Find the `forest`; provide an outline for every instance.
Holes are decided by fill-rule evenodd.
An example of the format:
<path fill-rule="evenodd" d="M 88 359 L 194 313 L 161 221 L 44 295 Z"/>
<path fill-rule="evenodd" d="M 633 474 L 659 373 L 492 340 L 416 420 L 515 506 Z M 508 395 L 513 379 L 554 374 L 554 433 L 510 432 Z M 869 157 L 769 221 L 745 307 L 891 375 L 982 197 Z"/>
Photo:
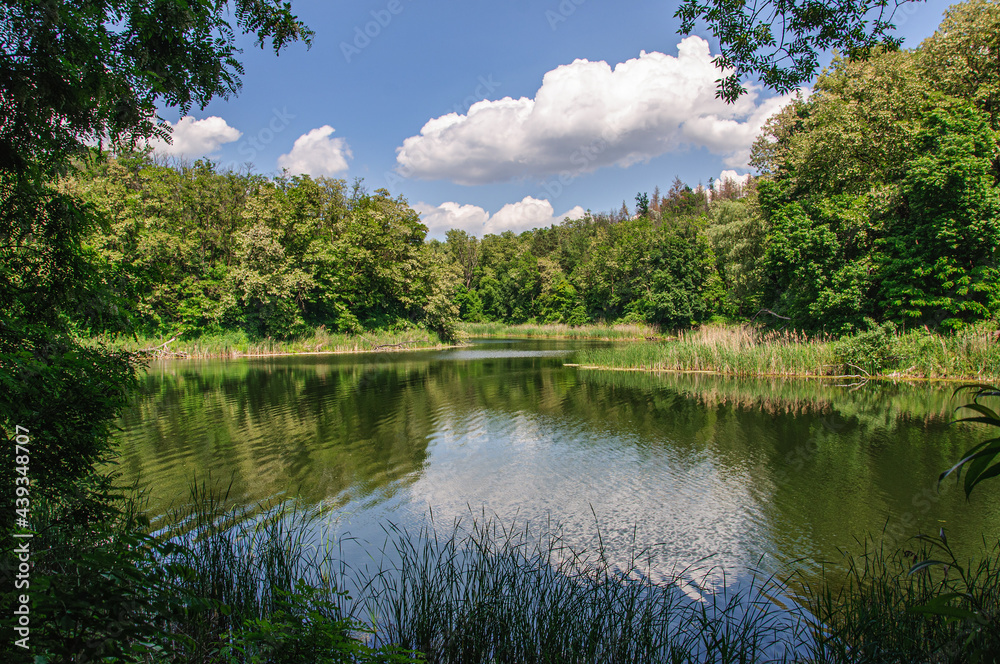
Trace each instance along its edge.
<path fill-rule="evenodd" d="M 405 200 L 383 189 L 368 193 L 361 181 L 223 172 L 209 161 L 169 164 L 150 155 L 92 153 L 59 187 L 93 206 L 107 222 L 90 236 L 89 245 L 114 276 L 116 294 L 134 304 L 134 324 L 147 335 L 198 335 L 236 328 L 256 337 L 291 338 L 321 326 L 343 333 L 424 326 L 448 340 L 455 336 L 455 322 L 551 323 L 640 322 L 674 330 L 712 321 L 745 321 L 766 309 L 761 319 L 804 331 L 843 334 L 882 324 L 947 332 L 995 318 L 1000 308 L 1000 282 L 996 252 L 1000 235 L 1000 161 L 996 133 L 1000 125 L 1000 67 L 988 55 L 998 32 L 976 1 L 955 7 L 937 32 L 913 51 L 882 48 L 864 60 L 839 58 L 819 78 L 808 98 L 800 97 L 769 120 L 753 149 L 752 163 L 761 175 L 743 184 L 729 181 L 691 187 L 676 176 L 666 194 L 638 192 L 634 205 L 524 232 L 477 237 L 461 229 L 448 230 L 445 240 L 426 239 L 427 230 Z"/>

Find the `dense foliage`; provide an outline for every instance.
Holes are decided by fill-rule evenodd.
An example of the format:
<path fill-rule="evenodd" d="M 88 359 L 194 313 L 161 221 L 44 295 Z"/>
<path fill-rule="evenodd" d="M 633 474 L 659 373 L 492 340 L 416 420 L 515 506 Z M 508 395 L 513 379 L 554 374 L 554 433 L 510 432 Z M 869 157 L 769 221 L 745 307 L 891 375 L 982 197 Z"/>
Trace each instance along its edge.
<path fill-rule="evenodd" d="M 717 276 L 713 246 L 705 231 L 709 218 L 708 195 L 702 187 L 694 190 L 678 181 L 663 200 L 656 191 L 651 201 L 641 193 L 637 198 L 642 214 L 630 215 L 627 210 L 611 214 L 592 214 L 548 228 L 534 229 L 515 236 L 512 232 L 475 238 L 460 230 L 450 230 L 444 243 L 433 245 L 459 268 L 462 275 L 456 298 L 463 320 L 583 324 L 593 320 L 647 322 L 668 327 L 690 326 L 713 315 L 722 290 Z"/>
<path fill-rule="evenodd" d="M 447 338 L 453 336 L 453 309 L 444 290 L 451 281 L 440 277 L 445 268 L 424 242 L 426 228 L 403 198 L 392 198 L 385 189 L 368 194 L 358 182 L 351 188 L 342 180 L 303 176 L 267 178 L 258 175 L 216 171 L 210 162 L 158 166 L 149 157 L 133 156 L 112 159 L 92 158 L 70 178 L 63 181 L 61 188 L 91 205 L 107 223 L 88 238 L 96 254 L 118 275 L 116 292 L 131 300 L 135 326 L 143 333 L 190 336 L 236 329 L 258 337 L 289 338 L 321 325 L 343 332 L 425 325 Z"/>

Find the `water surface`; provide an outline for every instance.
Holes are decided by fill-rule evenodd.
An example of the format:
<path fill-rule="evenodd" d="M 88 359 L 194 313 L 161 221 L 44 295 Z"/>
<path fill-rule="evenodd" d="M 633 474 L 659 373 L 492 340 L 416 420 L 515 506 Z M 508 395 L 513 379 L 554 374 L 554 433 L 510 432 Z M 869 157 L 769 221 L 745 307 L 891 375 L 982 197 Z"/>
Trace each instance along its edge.
<path fill-rule="evenodd" d="M 165 362 L 152 365 L 143 380 L 141 395 L 122 419 L 120 470 L 149 488 L 154 514 L 184 502 L 193 476 L 232 485 L 232 498 L 247 504 L 293 496 L 327 511 L 331 532 L 376 541 L 387 522 L 414 528 L 431 514 L 438 525 L 485 514 L 513 524 L 559 524 L 567 541 L 583 547 L 602 546 L 624 560 L 633 550 L 651 547 L 653 568 L 665 574 L 691 565 L 716 567 L 735 578 L 751 569 L 778 570 L 792 561 L 808 570 L 840 557 L 840 549 L 860 549 L 855 539 L 884 532 L 892 542 L 945 526 L 952 540 L 968 544 L 998 533 L 997 490 L 984 484 L 969 502 L 951 482 L 938 489 L 936 476 L 989 431 L 977 425 L 950 424 L 955 406 L 950 385 L 872 384 L 857 390 L 820 381 L 740 380 L 715 376 L 588 371 L 566 366 L 580 342 L 491 341 L 445 351 Z"/>

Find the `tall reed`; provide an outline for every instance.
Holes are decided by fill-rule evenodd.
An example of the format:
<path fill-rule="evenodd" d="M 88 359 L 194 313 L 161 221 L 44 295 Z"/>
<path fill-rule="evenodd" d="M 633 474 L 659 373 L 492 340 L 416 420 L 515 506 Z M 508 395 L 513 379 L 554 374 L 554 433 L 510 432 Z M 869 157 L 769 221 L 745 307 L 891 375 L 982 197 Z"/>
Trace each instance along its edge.
<path fill-rule="evenodd" d="M 904 332 L 887 323 L 875 328 L 836 338 L 825 334 L 809 335 L 794 330 L 766 331 L 755 327 L 707 326 L 680 332 L 677 339 L 654 343 L 648 342 L 580 350 L 573 361 L 583 366 L 654 371 L 710 372 L 738 376 L 850 376 L 862 378 L 993 379 L 1000 377 L 1000 342 L 987 325 L 972 326 L 953 333 L 937 334 L 921 328 Z"/>
<path fill-rule="evenodd" d="M 242 331 L 227 331 L 215 333 L 208 333 L 187 339 L 158 336 L 127 337 L 123 336 L 101 336 L 93 338 L 91 343 L 105 343 L 113 348 L 146 354 L 153 357 L 170 358 L 244 357 L 312 353 L 343 353 L 403 350 L 444 347 L 444 343 L 435 333 L 422 329 L 399 331 L 375 330 L 357 334 L 332 333 L 323 326 L 319 326 L 309 334 L 285 340 L 269 338 L 252 338 Z"/>
<path fill-rule="evenodd" d="M 750 327 L 729 327 L 707 326 L 680 332 L 677 339 L 664 342 L 651 342 L 581 350 L 574 360 L 582 365 L 649 370 L 707 371 L 740 376 L 767 375 L 825 375 L 833 372 L 835 362 L 830 342 L 827 337 L 811 338 L 796 331 L 763 331 Z"/>
<path fill-rule="evenodd" d="M 512 325 L 495 322 L 463 323 L 459 326 L 462 333 L 471 338 L 509 338 L 514 339 L 539 338 L 599 340 L 641 340 L 658 336 L 661 332 L 654 326 L 638 323 L 621 323 L 609 325 L 601 324 L 591 324 L 580 326 L 571 326 L 564 324 L 524 324 Z"/>

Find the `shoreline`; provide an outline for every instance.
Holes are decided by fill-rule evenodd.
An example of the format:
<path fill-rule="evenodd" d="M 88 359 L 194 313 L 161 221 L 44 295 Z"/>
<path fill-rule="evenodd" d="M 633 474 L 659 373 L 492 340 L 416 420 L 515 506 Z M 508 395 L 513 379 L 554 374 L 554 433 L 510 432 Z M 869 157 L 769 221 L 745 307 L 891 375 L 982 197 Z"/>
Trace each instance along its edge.
<path fill-rule="evenodd" d="M 968 383 L 974 381 L 1000 381 L 1000 376 L 992 377 L 988 376 L 964 377 L 930 377 L 901 374 L 876 374 L 865 376 L 855 374 L 831 375 L 788 373 L 740 373 L 701 369 L 625 367 L 564 363 L 563 367 L 573 367 L 581 370 L 626 372 L 657 373 L 696 374 L 723 376 L 735 378 L 782 378 L 797 379 L 842 380 L 852 379 L 857 380 L 859 384 L 875 381 L 926 382 L 933 382 Z"/>
<path fill-rule="evenodd" d="M 302 356 L 344 355 L 355 354 L 392 353 L 433 350 L 439 350 L 464 347 L 469 344 L 440 344 L 432 346 L 420 346 L 404 348 L 347 349 L 324 351 L 281 351 L 269 353 L 244 353 L 240 352 L 222 353 L 192 353 L 181 351 L 158 355 L 149 354 L 138 351 L 133 351 L 151 360 L 186 360 L 209 359 L 235 359 Z"/>

